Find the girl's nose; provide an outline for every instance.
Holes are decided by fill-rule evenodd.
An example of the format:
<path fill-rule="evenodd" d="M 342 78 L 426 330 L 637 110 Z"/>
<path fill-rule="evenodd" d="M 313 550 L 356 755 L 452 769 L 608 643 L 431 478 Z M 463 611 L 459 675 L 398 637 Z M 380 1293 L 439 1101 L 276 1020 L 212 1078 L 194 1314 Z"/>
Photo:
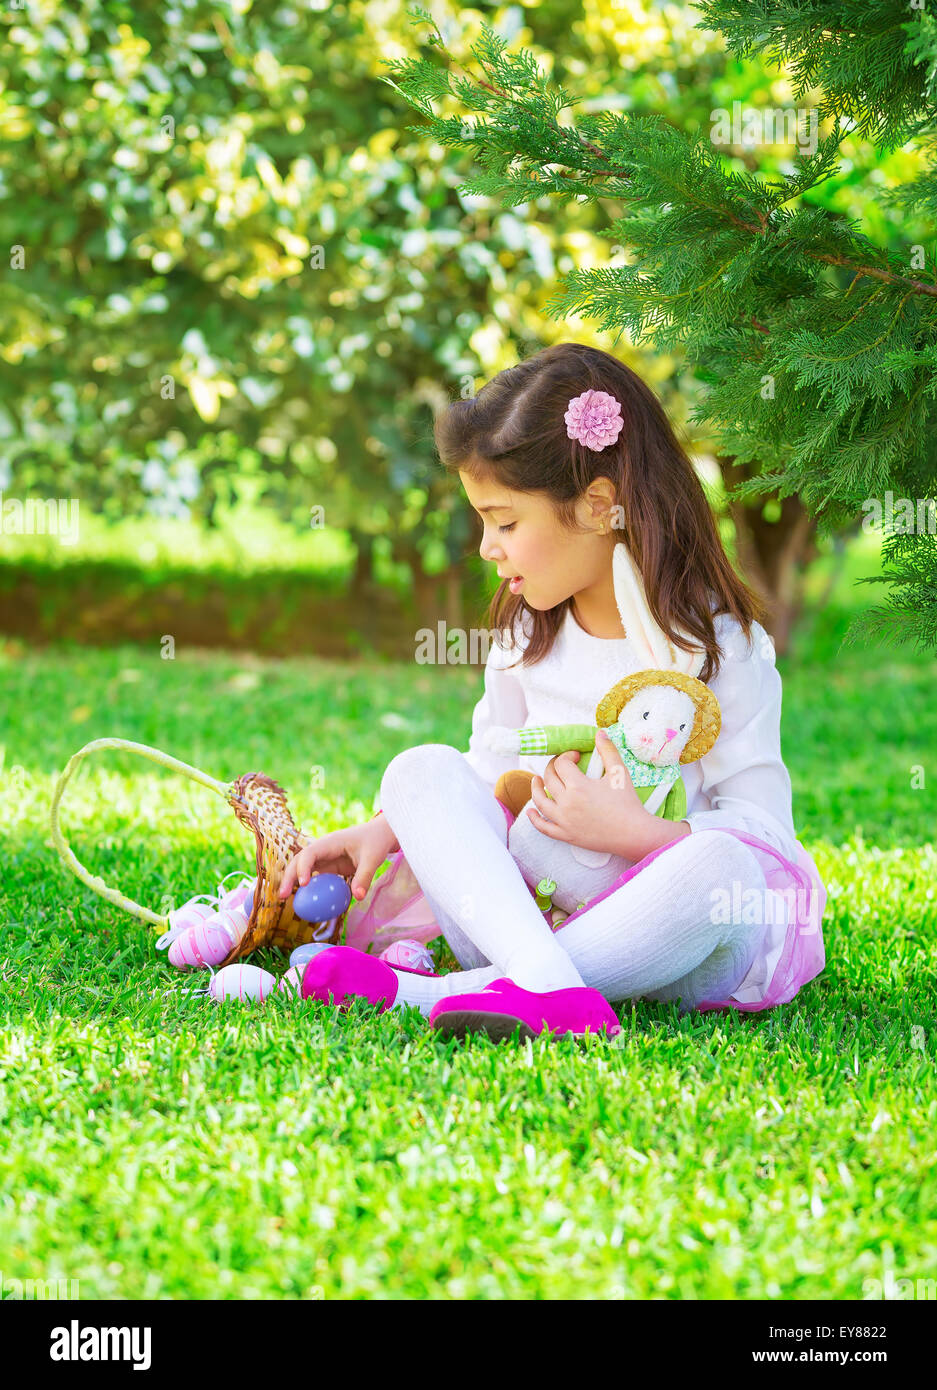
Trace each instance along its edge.
<path fill-rule="evenodd" d="M 665 730 L 668 739 L 675 737 L 677 731 L 669 728 Z"/>

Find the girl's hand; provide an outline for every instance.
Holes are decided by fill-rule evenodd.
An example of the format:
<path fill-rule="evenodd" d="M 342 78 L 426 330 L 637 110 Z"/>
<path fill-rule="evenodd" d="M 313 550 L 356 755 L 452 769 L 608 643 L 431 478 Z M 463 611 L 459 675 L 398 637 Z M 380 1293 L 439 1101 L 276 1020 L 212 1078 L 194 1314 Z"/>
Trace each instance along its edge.
<path fill-rule="evenodd" d="M 366 824 L 334 831 L 317 839 L 297 853 L 286 866 L 278 895 L 283 900 L 299 886 L 307 885 L 314 867 L 317 872 L 336 873 L 346 877 L 353 874 L 352 893 L 359 900 L 365 896 L 376 870 L 399 846 L 385 816 L 381 815 Z"/>
<path fill-rule="evenodd" d="M 604 763 L 605 775 L 599 778 L 587 777 L 577 765 L 578 751 L 568 751 L 551 760 L 542 779 L 535 775 L 531 784 L 531 796 L 536 805 L 528 811 L 529 820 L 545 835 L 586 849 L 615 853 L 625 858 L 639 860 L 647 853 L 648 823 L 656 819 L 644 806 L 635 790 L 628 770 L 611 740 L 600 732 L 596 744 Z"/>

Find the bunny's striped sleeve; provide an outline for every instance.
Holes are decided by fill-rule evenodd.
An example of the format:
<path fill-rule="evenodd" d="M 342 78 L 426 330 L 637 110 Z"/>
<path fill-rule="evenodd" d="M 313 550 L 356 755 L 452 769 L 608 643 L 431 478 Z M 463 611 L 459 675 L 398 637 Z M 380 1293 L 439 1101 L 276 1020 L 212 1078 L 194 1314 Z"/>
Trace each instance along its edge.
<path fill-rule="evenodd" d="M 519 730 L 521 754 L 534 756 L 560 753 L 572 750 L 584 752 L 592 751 L 595 747 L 596 727 L 584 724 L 566 724 L 562 725 L 530 726 Z"/>

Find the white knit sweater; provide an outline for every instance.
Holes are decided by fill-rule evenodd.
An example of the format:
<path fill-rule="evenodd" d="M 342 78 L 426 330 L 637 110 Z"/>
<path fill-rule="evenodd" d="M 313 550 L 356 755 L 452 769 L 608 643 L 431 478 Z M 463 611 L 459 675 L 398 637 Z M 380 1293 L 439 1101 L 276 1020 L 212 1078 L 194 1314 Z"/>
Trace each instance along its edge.
<path fill-rule="evenodd" d="M 791 781 L 780 750 L 781 680 L 776 668 L 773 643 L 761 625 L 753 622 L 751 647 L 735 618 L 722 613 L 714 618 L 715 634 L 723 658 L 717 676 L 708 684 L 721 706 L 721 731 L 711 751 L 702 758 L 679 768 L 687 794 L 687 819 L 692 831 L 730 826 L 760 837 L 791 859 L 796 859 Z M 465 759 L 493 789 L 500 774 L 518 766 L 542 775 L 551 757 L 543 755 L 497 755 L 481 745 L 485 730 L 496 725 L 517 728 L 534 725 L 576 723 L 594 724 L 597 703 L 617 681 L 640 668 L 629 639 L 600 639 L 586 632 L 569 609 L 549 655 L 529 669 L 520 664 L 520 655 L 530 634 L 532 619 L 528 613 L 517 646 L 503 650 L 492 640 L 485 671 L 485 690 L 473 713 L 472 732 Z M 584 770 L 588 758 L 579 759 Z"/>

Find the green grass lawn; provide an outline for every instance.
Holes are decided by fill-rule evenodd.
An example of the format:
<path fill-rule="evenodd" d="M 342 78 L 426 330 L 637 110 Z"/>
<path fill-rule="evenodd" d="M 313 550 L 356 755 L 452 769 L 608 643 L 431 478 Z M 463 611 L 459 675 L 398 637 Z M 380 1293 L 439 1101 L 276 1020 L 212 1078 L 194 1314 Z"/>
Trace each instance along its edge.
<path fill-rule="evenodd" d="M 857 597 L 850 580 L 875 566 L 859 547 L 830 603 L 805 626 L 796 655 L 778 662 L 784 679 L 783 747 L 794 785 L 795 825 L 829 885 L 826 970 L 790 1004 L 761 1015 L 694 1015 L 646 1002 L 620 1006 L 625 1031 L 614 1041 L 441 1042 L 416 1011 L 338 1013 L 319 1005 L 216 1006 L 188 991 L 205 980 L 175 973 L 153 949 L 156 933 L 85 888 L 58 862 L 47 827 L 52 785 L 71 753 L 92 738 L 113 734 L 155 745 L 223 780 L 259 768 L 282 782 L 298 821 L 320 832 L 369 817 L 384 767 L 395 752 L 420 741 L 466 743 L 481 670 L 387 665 L 373 672 L 322 660 L 267 661 L 182 650 L 169 662 L 155 648 L 0 647 L 0 806 L 6 827 L 2 897 L 0 1270 L 4 1278 L 78 1279 L 81 1298 L 863 1298 L 865 1279 L 933 1276 L 937 1259 L 935 948 L 937 942 L 933 659 L 908 650 L 837 649 Z M 135 899 L 157 909 L 213 888 L 224 873 L 251 866 L 254 847 L 221 798 L 140 758 L 107 753 L 87 762 L 66 793 L 62 826 L 80 860 Z"/>

